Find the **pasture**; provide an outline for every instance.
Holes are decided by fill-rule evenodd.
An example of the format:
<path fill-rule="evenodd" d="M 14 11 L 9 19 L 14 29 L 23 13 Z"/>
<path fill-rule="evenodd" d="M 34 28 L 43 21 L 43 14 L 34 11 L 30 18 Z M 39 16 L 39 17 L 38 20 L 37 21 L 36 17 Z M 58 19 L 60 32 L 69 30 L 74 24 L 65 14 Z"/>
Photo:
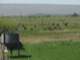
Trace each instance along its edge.
<path fill-rule="evenodd" d="M 27 56 L 17 57 L 14 56 L 13 58 L 12 56 L 13 60 L 21 60 L 19 59 L 23 60 L 78 60 L 80 59 L 79 55 L 80 57 L 80 16 L 15 16 L 9 17 L 11 16 L 4 16 L 6 17 L 1 16 L 0 19 L 0 31 L 4 30 L 8 31 L 12 31 L 14 32 L 18 31 L 20 34 L 20 39 L 24 46 L 25 50 L 22 54 L 27 54 Z M 29 59 L 28 59 L 28 55 L 31 55 L 29 57 L 31 58 Z M 14 54 L 15 55 L 16 55 L 15 51 Z"/>
<path fill-rule="evenodd" d="M 12 56 L 10 60 L 12 59 L 13 60 L 79 60 L 80 58 L 80 42 L 76 42 L 68 41 L 63 42 L 59 41 L 60 42 L 49 42 L 34 44 L 24 44 L 25 50 L 23 54 L 25 54 L 20 57 L 16 57 L 15 54 L 13 56 L 13 58 Z"/>
<path fill-rule="evenodd" d="M 32 32 L 34 34 L 39 33 L 52 32 L 53 30 L 53 32 L 57 31 L 72 32 L 80 32 L 79 28 L 80 30 L 80 17 L 79 16 L 73 17 L 75 16 L 27 16 L 29 17 L 23 16 L 18 16 L 8 17 L 10 16 L 2 17 L 4 16 L 0 17 L 0 30 L 3 29 L 16 31 L 17 30 L 23 34 L 25 35 L 29 34 L 27 35 L 31 34 L 32 36 Z"/>

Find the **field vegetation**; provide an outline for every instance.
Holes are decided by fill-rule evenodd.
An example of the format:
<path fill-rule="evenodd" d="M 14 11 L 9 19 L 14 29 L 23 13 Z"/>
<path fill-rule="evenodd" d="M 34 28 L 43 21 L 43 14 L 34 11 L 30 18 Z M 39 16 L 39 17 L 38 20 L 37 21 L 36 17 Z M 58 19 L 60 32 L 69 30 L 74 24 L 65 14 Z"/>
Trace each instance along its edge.
<path fill-rule="evenodd" d="M 8 17 L 10 16 L 2 17 L 4 16 L 0 17 L 0 31 L 2 29 L 6 29 L 11 30 L 9 29 L 14 30 L 20 30 L 22 32 L 28 32 L 26 33 L 31 32 L 31 33 L 34 32 L 36 33 L 37 31 L 37 33 L 42 32 L 49 32 L 58 30 L 59 31 L 68 31 L 72 32 L 70 31 L 75 32 L 79 32 L 80 27 L 79 29 L 80 25 L 80 17 L 79 16 L 75 17 L 71 16 L 26 16 L 28 17 L 24 16 L 20 16 Z"/>
<path fill-rule="evenodd" d="M 18 60 L 22 59 L 20 60 L 78 60 L 80 59 L 79 55 L 80 57 L 80 16 L 10 16 L 12 17 L 8 16 L 1 16 L 0 19 L 0 32 L 4 31 L 2 30 L 8 31 L 19 32 L 20 34 L 20 39 L 24 46 L 25 50 L 25 52 L 23 53 L 28 54 L 30 55 L 30 59 L 28 59 L 28 56 L 24 58 L 23 57 L 21 58 L 22 57 L 16 58 L 18 57 L 13 57 L 14 60 L 18 59 Z M 14 55 L 16 54 L 15 52 Z"/>
<path fill-rule="evenodd" d="M 12 59 L 13 60 L 79 60 L 80 58 L 80 42 L 67 41 L 63 42 L 61 41 L 57 41 L 59 42 L 49 42 L 34 44 L 24 44 L 25 51 L 20 53 L 23 55 L 20 57 L 15 57 L 17 56 L 15 52 L 14 51 L 13 57 L 10 58 L 10 60 Z"/>
<path fill-rule="evenodd" d="M 0 31 L 6 30 L 7 31 L 16 31 L 20 33 L 21 37 L 21 39 L 25 41 L 27 38 L 27 41 L 31 41 L 30 42 L 35 40 L 39 41 L 38 40 L 42 41 L 42 40 L 46 41 L 44 40 L 59 40 L 57 39 L 62 40 L 79 40 L 80 38 L 79 39 L 80 33 L 80 16 L 15 16 L 9 17 L 11 16 L 4 16 L 6 17 L 2 16 L 0 18 Z"/>

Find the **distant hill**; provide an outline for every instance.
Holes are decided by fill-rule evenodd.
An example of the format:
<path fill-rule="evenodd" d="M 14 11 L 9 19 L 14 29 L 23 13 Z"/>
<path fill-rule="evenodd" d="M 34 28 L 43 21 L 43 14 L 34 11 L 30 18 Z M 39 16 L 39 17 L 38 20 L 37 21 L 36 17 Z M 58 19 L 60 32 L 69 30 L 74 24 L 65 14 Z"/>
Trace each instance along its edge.
<path fill-rule="evenodd" d="M 50 4 L 52 5 L 48 4 L 0 4 L 0 16 L 11 16 L 15 15 L 13 16 L 17 15 L 15 16 L 22 15 L 26 16 L 33 15 L 70 15 L 74 13 L 75 12 L 79 14 L 80 16 L 80 5 L 58 5 Z"/>

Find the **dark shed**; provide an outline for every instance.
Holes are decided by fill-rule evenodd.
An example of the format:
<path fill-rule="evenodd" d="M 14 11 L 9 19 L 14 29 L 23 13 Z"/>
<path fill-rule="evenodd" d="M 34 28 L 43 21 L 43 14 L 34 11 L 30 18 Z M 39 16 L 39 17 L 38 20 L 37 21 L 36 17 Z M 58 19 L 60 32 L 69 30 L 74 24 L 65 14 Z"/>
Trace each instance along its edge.
<path fill-rule="evenodd" d="M 7 48 L 7 49 L 11 50 L 15 49 L 19 49 L 22 48 L 22 45 L 19 39 L 19 34 L 18 33 L 10 32 L 5 32 L 7 33 L 2 33 L 1 38 L 1 43 L 5 45 Z"/>
<path fill-rule="evenodd" d="M 7 44 L 14 43 L 18 43 L 19 41 L 19 34 L 17 33 L 5 33 L 5 39 L 4 43 Z"/>

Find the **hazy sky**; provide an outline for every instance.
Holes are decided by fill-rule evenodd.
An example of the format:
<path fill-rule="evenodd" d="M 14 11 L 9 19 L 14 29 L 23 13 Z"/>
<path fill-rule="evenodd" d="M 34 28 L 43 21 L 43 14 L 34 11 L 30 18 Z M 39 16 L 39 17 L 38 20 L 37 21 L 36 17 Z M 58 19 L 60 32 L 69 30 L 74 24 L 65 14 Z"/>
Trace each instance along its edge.
<path fill-rule="evenodd" d="M 80 0 L 0 0 L 0 3 L 9 3 L 7 4 L 12 3 L 23 3 L 21 4 L 27 3 L 31 3 L 36 4 L 34 3 L 41 4 L 78 4 L 79 5 L 80 4 Z"/>

